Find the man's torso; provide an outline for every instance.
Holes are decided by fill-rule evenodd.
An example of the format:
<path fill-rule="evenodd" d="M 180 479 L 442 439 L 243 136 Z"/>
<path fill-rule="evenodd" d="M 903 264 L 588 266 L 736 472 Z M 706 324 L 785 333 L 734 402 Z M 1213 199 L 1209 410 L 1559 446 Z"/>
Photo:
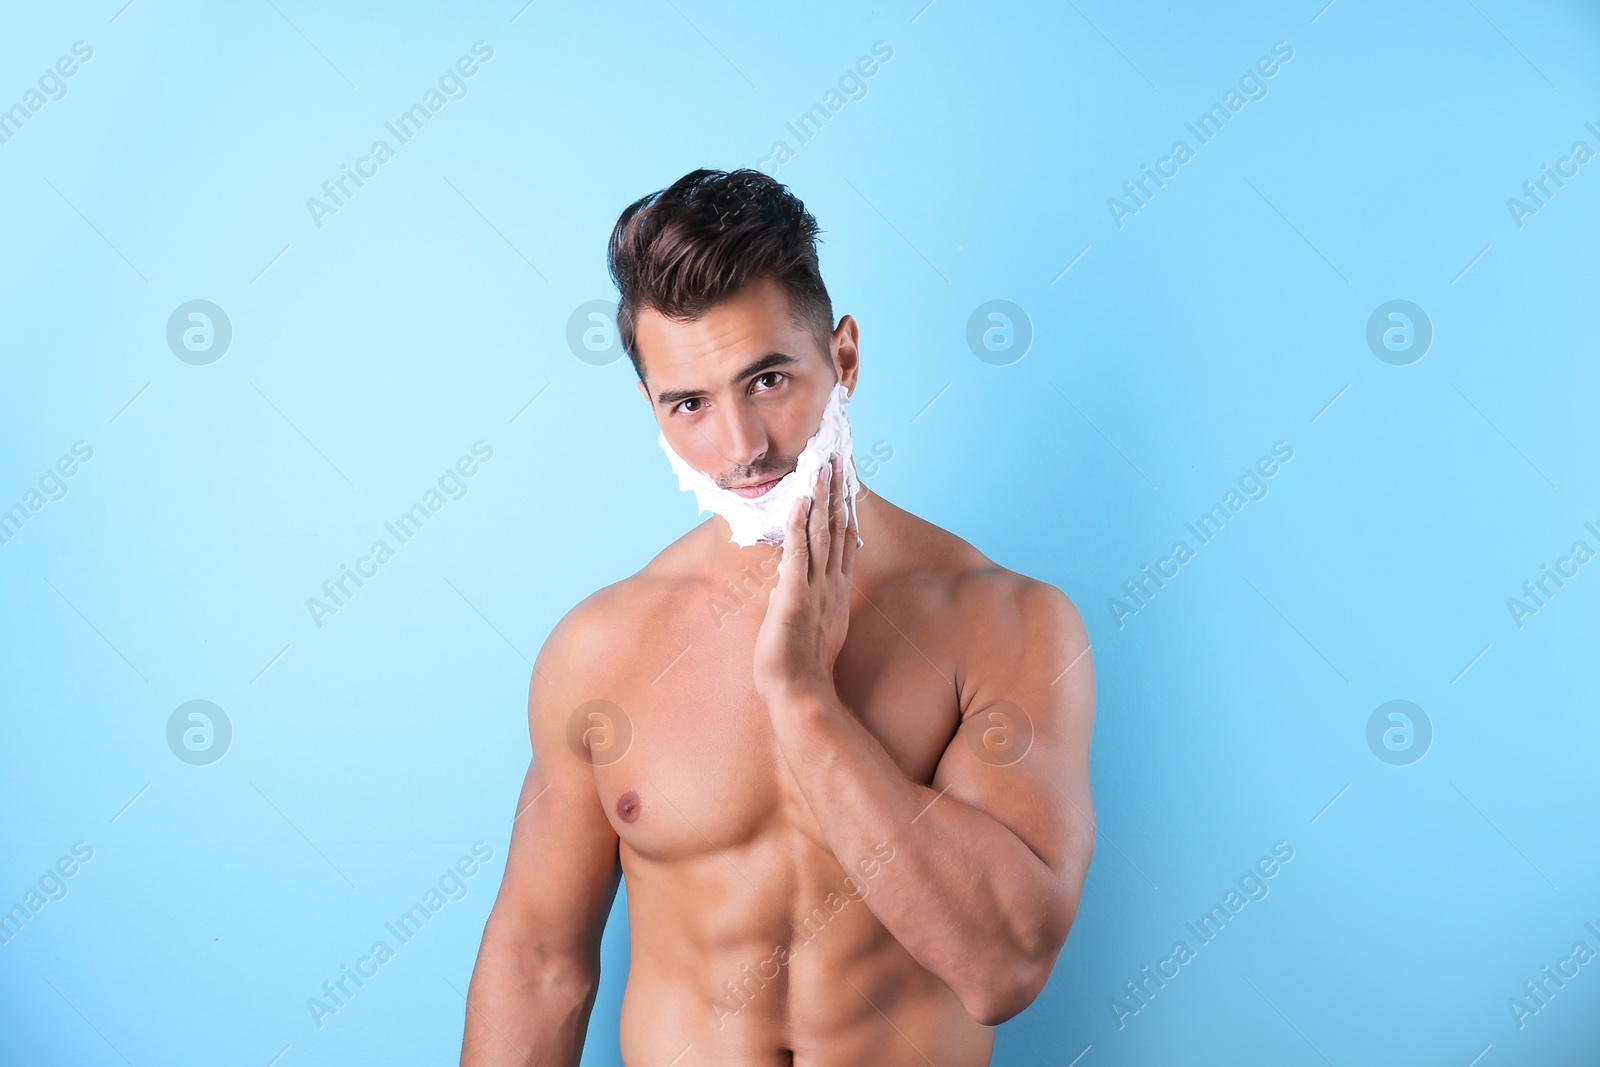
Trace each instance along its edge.
<path fill-rule="evenodd" d="M 594 771 L 599 800 L 618 835 L 629 910 L 631 961 L 621 1020 L 621 1049 L 629 1067 L 704 1064 L 937 1064 L 948 1067 L 989 1063 L 993 1031 L 973 1021 L 947 986 L 918 964 L 868 909 L 874 881 L 892 871 L 894 827 L 884 827 L 875 857 L 851 857 L 848 870 L 833 855 L 777 743 L 766 708 L 753 688 L 752 652 L 774 577 L 754 558 L 744 574 L 708 576 L 692 546 L 701 529 L 669 549 L 637 576 L 607 591 L 601 614 L 613 669 L 595 682 L 596 696 L 621 710 L 602 710 L 612 749 L 598 748 Z M 899 511 L 898 519 L 876 535 L 896 540 L 895 565 L 858 579 L 847 639 L 835 669 L 840 696 L 910 780 L 927 785 L 962 719 L 956 671 L 961 628 L 970 624 L 970 588 L 997 569 L 963 542 Z"/>

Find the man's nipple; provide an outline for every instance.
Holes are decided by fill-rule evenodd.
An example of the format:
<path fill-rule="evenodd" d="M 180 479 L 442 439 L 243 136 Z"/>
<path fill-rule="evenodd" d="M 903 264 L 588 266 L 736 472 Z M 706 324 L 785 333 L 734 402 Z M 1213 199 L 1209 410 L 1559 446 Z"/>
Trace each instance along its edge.
<path fill-rule="evenodd" d="M 637 792 L 631 790 L 622 794 L 618 799 L 615 808 L 620 819 L 627 823 L 634 823 L 638 818 L 642 809 L 642 802 Z"/>

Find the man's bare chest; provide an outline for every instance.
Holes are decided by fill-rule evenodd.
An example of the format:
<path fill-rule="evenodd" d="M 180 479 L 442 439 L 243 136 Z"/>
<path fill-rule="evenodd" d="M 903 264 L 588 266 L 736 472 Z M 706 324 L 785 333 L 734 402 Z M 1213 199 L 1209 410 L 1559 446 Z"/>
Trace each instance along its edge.
<path fill-rule="evenodd" d="M 616 667 L 613 746 L 607 756 L 596 760 L 595 777 L 601 803 L 623 842 L 643 858 L 665 863 L 750 846 L 799 833 L 821 848 L 824 839 L 779 746 L 768 710 L 754 689 L 752 662 L 759 615 L 753 607 L 718 626 L 664 627 L 661 639 Z M 909 778 L 926 783 L 960 721 L 950 674 L 893 627 L 854 620 L 836 671 L 840 698 Z"/>

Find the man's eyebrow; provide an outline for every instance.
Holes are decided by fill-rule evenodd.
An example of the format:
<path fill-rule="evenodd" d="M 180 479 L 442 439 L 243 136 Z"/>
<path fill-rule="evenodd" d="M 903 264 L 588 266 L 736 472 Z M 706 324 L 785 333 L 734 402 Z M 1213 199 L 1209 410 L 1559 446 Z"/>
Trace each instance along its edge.
<path fill-rule="evenodd" d="M 792 364 L 797 362 L 796 358 L 781 352 L 773 352 L 757 359 L 738 372 L 730 380 L 735 383 L 773 367 Z"/>
<path fill-rule="evenodd" d="M 781 352 L 772 352 L 755 360 L 733 375 L 731 381 L 735 383 L 775 367 L 789 365 L 799 361 L 794 357 Z M 675 404 L 683 400 L 702 395 L 705 389 L 681 389 L 659 392 L 656 397 L 656 403 L 666 405 Z"/>

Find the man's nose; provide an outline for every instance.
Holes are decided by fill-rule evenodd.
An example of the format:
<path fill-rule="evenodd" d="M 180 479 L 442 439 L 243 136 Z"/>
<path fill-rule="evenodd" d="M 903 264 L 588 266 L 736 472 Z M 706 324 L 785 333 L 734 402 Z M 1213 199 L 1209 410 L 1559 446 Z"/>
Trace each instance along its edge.
<path fill-rule="evenodd" d="M 723 407 L 724 416 L 722 429 L 723 445 L 727 460 L 738 466 L 749 466 L 765 455 L 769 446 L 769 439 L 759 414 L 741 405 L 732 405 Z"/>

